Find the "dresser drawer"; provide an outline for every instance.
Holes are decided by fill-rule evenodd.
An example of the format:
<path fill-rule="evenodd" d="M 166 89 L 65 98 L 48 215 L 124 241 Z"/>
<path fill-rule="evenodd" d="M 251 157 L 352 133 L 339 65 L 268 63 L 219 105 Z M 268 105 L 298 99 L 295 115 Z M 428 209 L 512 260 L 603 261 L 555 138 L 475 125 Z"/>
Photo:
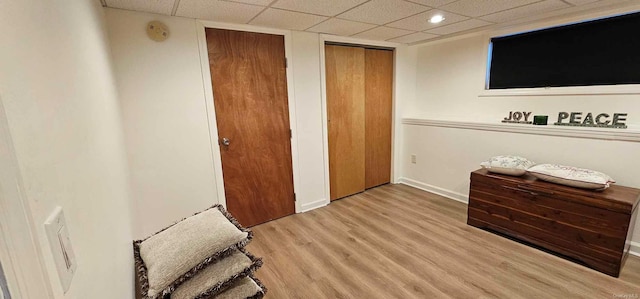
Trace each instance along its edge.
<path fill-rule="evenodd" d="M 546 242 L 555 244 L 568 249 L 578 249 L 578 251 L 589 251 L 589 255 L 593 255 L 603 260 L 613 260 L 620 258 L 620 254 L 624 246 L 624 238 L 605 235 L 591 231 L 568 225 L 562 223 L 550 218 L 540 217 L 521 210 L 512 209 L 507 207 L 491 204 L 474 198 L 469 205 L 469 217 L 473 217 L 487 221 L 490 220 L 506 228 L 511 228 L 514 232 L 532 234 L 538 238 Z"/>
<path fill-rule="evenodd" d="M 515 191 L 524 194 L 528 193 L 545 194 L 560 199 L 565 202 L 578 204 L 582 206 L 587 206 L 602 210 L 631 214 L 632 211 L 637 204 L 640 190 L 614 184 L 609 188 L 603 191 L 599 191 L 570 187 L 538 180 L 534 177 L 528 174 L 521 177 L 517 177 L 488 173 L 484 171 L 485 175 L 481 175 L 476 172 L 472 173 L 472 183 L 487 183 L 497 189 L 502 189 L 498 186 L 505 186 L 520 189 Z"/>
<path fill-rule="evenodd" d="M 629 227 L 630 214 L 626 214 L 607 210 L 563 200 L 562 198 L 558 198 L 556 194 L 552 195 L 533 191 L 528 191 L 518 186 L 511 186 L 508 184 L 500 184 L 496 187 L 484 182 L 472 182 L 472 186 L 470 190 L 470 197 L 479 198 L 483 200 L 494 204 L 508 207 L 526 212 L 541 217 L 552 219 L 563 224 L 578 227 L 599 233 L 623 238 L 626 234 Z"/>
<path fill-rule="evenodd" d="M 636 206 L 640 195 L 640 190 L 621 186 L 614 186 L 602 192 L 567 187 L 540 181 L 530 176 L 514 177 L 490 174 L 483 170 L 472 172 L 469 198 L 468 215 L 468 224 L 474 226 L 493 230 L 509 236 L 547 249 L 578 261 L 592 268 L 613 276 L 618 276 L 621 264 L 628 251 L 628 242 L 634 228 L 630 225 L 635 216 L 632 212 Z"/>
<path fill-rule="evenodd" d="M 571 249 L 557 245 L 559 242 L 554 242 L 555 238 L 551 238 L 551 242 L 549 242 L 550 237 L 539 236 L 525 228 L 515 231 L 510 227 L 506 228 L 500 225 L 500 220 L 490 218 L 486 219 L 473 217 L 468 217 L 468 224 L 480 228 L 487 229 L 493 232 L 497 232 L 502 234 L 534 245 L 559 254 L 563 257 L 579 263 L 591 268 L 612 276 L 618 277 L 621 266 L 622 259 L 614 259 L 606 255 L 604 259 L 600 256 L 588 250 L 579 250 Z"/>

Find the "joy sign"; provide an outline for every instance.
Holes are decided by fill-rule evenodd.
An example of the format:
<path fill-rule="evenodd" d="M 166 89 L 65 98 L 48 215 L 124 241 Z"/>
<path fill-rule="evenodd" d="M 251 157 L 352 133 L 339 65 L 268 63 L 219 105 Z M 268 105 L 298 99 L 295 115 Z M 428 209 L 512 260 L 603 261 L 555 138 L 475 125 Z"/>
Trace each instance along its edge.
<path fill-rule="evenodd" d="M 502 120 L 502 123 L 516 123 L 527 124 L 531 124 L 532 122 L 529 118 L 532 113 L 533 112 L 530 112 L 510 111 L 509 115 Z"/>

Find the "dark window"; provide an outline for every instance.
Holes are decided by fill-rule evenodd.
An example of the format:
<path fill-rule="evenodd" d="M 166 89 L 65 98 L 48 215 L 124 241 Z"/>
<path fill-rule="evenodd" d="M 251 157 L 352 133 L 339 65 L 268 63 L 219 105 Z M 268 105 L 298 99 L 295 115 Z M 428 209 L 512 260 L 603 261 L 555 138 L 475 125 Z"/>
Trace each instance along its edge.
<path fill-rule="evenodd" d="M 489 78 L 488 83 L 489 89 L 577 86 L 625 84 L 640 84 L 640 12 L 623 15 L 507 36 L 492 38 L 490 47 Z"/>

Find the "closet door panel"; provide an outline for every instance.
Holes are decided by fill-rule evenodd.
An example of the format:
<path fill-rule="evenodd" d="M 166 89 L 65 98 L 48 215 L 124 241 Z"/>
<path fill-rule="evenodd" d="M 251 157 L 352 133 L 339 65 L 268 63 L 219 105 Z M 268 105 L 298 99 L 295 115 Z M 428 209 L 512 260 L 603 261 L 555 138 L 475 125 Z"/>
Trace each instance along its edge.
<path fill-rule="evenodd" d="M 365 188 L 370 188 L 390 182 L 391 166 L 392 103 L 393 75 L 393 60 L 394 54 L 392 50 L 365 49 L 365 85 Z"/>
<path fill-rule="evenodd" d="M 330 45 L 325 45 L 327 104 L 330 186 L 330 199 L 333 200 L 364 191 L 365 187 L 365 55 L 365 48 Z"/>

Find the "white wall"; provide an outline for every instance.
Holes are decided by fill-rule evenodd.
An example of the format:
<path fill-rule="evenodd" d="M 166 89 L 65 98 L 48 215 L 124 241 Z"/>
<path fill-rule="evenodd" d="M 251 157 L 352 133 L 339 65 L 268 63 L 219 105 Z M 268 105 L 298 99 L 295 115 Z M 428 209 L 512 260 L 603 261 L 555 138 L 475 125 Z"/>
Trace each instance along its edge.
<path fill-rule="evenodd" d="M 133 274 L 131 220 L 127 173 L 119 107 L 102 12 L 99 1 L 0 1 L 0 28 L 4 29 L 0 35 L 3 42 L 0 52 L 0 91 L 5 109 L 25 192 L 32 213 L 37 241 L 40 245 L 55 298 L 131 298 L 133 294 Z M 56 206 L 62 206 L 66 215 L 69 232 L 79 265 L 69 291 L 65 296 L 61 289 L 44 229 L 43 223 Z"/>
<path fill-rule="evenodd" d="M 122 106 L 134 202 L 134 236 L 141 238 L 217 201 L 216 176 L 208 126 L 212 121 L 207 119 L 205 85 L 211 83 L 203 81 L 198 42 L 198 23 L 193 19 L 165 16 L 106 8 L 107 19 Z M 306 211 L 329 203 L 326 190 L 322 111 L 321 60 L 321 37 L 315 33 L 291 31 L 292 52 L 289 56 L 289 69 L 293 78 L 292 95 L 295 105 L 295 124 L 298 154 L 296 186 L 298 211 Z M 404 98 L 413 96 L 415 61 L 405 61 L 406 53 L 412 52 L 405 45 L 397 49 L 396 86 L 395 100 L 400 104 Z M 145 26 L 150 20 L 159 20 L 168 25 L 171 33 L 169 39 L 161 43 L 153 42 L 146 37 Z M 401 126 L 396 125 L 396 147 L 400 146 Z M 401 118 L 399 109 L 395 112 L 397 121 Z"/>
<path fill-rule="evenodd" d="M 598 112 L 629 112 L 628 124 L 640 126 L 640 115 L 633 112 L 640 112 L 640 102 L 637 95 L 599 95 L 533 96 L 478 97 L 484 87 L 486 66 L 486 56 L 489 36 L 475 36 L 469 38 L 416 47 L 418 52 L 416 90 L 417 97 L 405 109 L 405 117 L 424 118 L 431 119 L 488 122 L 498 122 L 511 111 L 532 111 L 536 114 L 550 115 L 550 122 L 554 121 L 559 111 Z"/>
<path fill-rule="evenodd" d="M 197 34 L 197 20 L 113 9 L 106 9 L 107 18 L 123 114 L 134 204 L 134 234 L 136 238 L 142 238 L 182 218 L 218 202 L 216 183 L 205 95 L 203 82 Z M 299 172 L 297 184 L 297 203 L 302 211 L 325 205 L 327 201 L 324 190 L 324 168 L 320 93 L 319 36 L 313 33 L 292 32 L 292 54 L 289 58 L 290 69 L 293 73 L 293 91 L 295 103 Z M 150 20 L 159 20 L 168 25 L 171 35 L 165 42 L 160 43 L 148 40 L 144 28 Z"/>
<path fill-rule="evenodd" d="M 299 178 L 297 194 L 301 210 L 304 211 L 328 204 L 328 199 L 325 194 L 324 166 L 326 162 L 323 158 L 322 120 L 320 62 L 320 42 L 318 34 L 294 31 L 292 35 L 292 50 L 291 67 L 293 72 L 294 90 L 296 101 L 296 112 L 299 170 Z"/>
<path fill-rule="evenodd" d="M 469 173 L 479 167 L 479 163 L 495 155 L 510 154 L 521 155 L 539 163 L 557 163 L 589 168 L 605 172 L 615 178 L 619 184 L 640 188 L 640 161 L 636 157 L 640 149 L 640 143 L 494 132 L 463 129 L 404 125 L 404 136 L 402 163 L 404 181 L 462 200 L 468 196 Z M 604 112 L 629 112 L 628 124 L 636 128 L 640 123 L 640 102 L 637 95 L 527 96 L 479 97 L 485 80 L 486 48 L 488 44 L 488 36 L 473 36 L 466 38 L 416 46 L 417 56 L 416 97 L 405 104 L 404 117 L 411 118 L 472 122 L 497 123 L 511 111 L 531 111 L 535 114 L 549 115 L 552 123 L 559 111 Z M 634 241 L 640 241 L 640 220 L 635 229 Z M 417 164 L 410 164 L 411 154 L 417 155 Z"/>
<path fill-rule="evenodd" d="M 143 238 L 179 220 L 218 202 L 207 117 L 195 22 L 191 19 L 163 16 L 111 9 L 105 9 L 122 109 L 130 174 L 134 213 L 134 238 Z M 167 24 L 170 30 L 170 38 L 161 43 L 153 41 L 146 36 L 146 24 L 153 20 L 159 20 Z"/>
<path fill-rule="evenodd" d="M 402 124 L 402 119 L 406 113 L 411 113 L 411 107 L 407 107 L 413 104 L 416 97 L 417 54 L 417 47 L 409 47 L 404 45 L 397 48 L 395 52 L 396 60 L 395 70 L 396 76 L 396 80 L 394 86 L 394 91 L 395 95 L 394 99 L 393 124 L 393 141 L 394 154 L 392 162 L 394 183 L 398 182 L 400 178 L 404 176 L 404 164 L 405 156 L 403 151 L 404 145 L 404 127 Z"/>

